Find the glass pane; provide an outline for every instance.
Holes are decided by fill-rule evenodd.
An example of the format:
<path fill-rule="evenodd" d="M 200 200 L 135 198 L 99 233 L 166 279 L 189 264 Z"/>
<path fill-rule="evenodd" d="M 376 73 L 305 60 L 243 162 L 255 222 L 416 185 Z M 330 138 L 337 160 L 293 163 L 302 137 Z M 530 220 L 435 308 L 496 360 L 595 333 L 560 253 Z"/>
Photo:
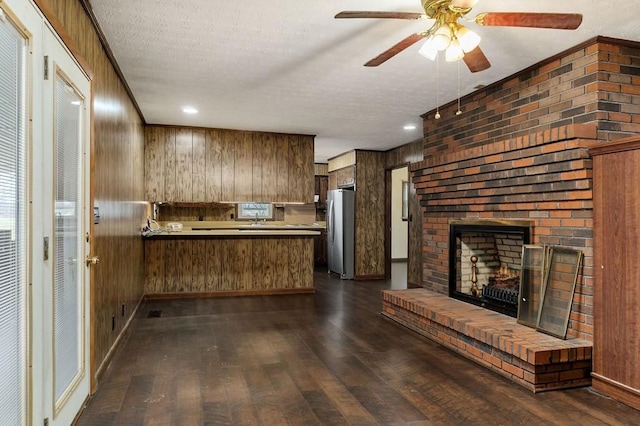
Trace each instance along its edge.
<path fill-rule="evenodd" d="M 545 273 L 546 248 L 542 246 L 524 245 L 522 252 L 521 281 L 520 286 L 518 316 L 518 322 L 531 327 L 535 328 L 539 310 Z"/>
<path fill-rule="evenodd" d="M 0 242 L 0 424 L 20 425 L 25 423 L 26 405 L 26 316 L 25 297 L 27 285 L 27 226 L 25 181 L 26 159 L 26 79 L 27 71 L 26 62 L 27 42 L 7 18 L 0 21 Z"/>
<path fill-rule="evenodd" d="M 582 251 L 563 247 L 552 247 L 550 251 L 550 257 L 545 287 L 543 288 L 542 302 L 537 323 L 537 329 L 560 338 L 565 338 L 572 305 L 577 277 L 582 258 Z"/>
<path fill-rule="evenodd" d="M 272 204 L 268 203 L 242 203 L 238 205 L 238 219 L 271 219 L 273 216 L 272 208 Z"/>
<path fill-rule="evenodd" d="M 81 214 L 81 150 L 81 110 L 82 100 L 60 75 L 56 75 L 54 104 L 55 110 L 55 157 L 54 161 L 55 185 L 55 249 L 54 296 L 55 396 L 57 402 L 81 370 L 82 276 Z"/>

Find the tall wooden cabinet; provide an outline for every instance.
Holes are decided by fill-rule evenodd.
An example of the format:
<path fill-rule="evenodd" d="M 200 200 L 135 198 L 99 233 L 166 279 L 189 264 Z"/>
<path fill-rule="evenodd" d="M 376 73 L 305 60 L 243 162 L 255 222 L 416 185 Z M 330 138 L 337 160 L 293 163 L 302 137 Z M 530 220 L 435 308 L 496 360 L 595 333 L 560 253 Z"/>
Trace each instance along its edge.
<path fill-rule="evenodd" d="M 593 389 L 640 410 L 640 320 L 640 135 L 617 142 L 604 144 L 590 150 L 593 157 L 594 251 L 594 306 Z"/>

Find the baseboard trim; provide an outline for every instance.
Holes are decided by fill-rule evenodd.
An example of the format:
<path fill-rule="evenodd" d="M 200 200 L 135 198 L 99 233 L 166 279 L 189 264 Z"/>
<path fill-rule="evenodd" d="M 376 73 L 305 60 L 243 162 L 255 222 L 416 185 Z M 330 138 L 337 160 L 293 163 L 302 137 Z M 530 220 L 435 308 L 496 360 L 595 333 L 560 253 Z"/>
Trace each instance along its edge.
<path fill-rule="evenodd" d="M 127 336 L 131 325 L 144 299 L 144 294 L 139 300 L 137 304 L 118 337 L 117 337 L 102 363 L 98 367 L 94 375 L 93 385 L 91 387 L 91 394 L 95 393 L 98 386 L 99 381 L 102 377 L 123 340 L 125 336 Z"/>

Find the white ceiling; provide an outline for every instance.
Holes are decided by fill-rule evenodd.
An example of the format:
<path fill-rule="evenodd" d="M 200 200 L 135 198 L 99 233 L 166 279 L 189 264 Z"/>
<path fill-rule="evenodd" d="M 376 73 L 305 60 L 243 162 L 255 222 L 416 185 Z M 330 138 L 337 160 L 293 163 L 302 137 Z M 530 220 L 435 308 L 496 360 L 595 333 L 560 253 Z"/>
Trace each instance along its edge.
<path fill-rule="evenodd" d="M 461 63 L 432 62 L 417 54 L 420 42 L 376 68 L 364 67 L 364 63 L 412 33 L 427 29 L 426 21 L 363 19 L 333 19 L 342 10 L 423 12 L 420 0 L 185 0 L 91 0 L 92 8 L 147 123 L 308 134 L 316 135 L 315 161 L 320 162 L 351 149 L 384 150 L 422 138 L 420 115 L 457 98 L 459 69 L 461 96 L 472 92 L 477 85 L 492 83 L 597 35 L 640 41 L 640 0 L 480 0 L 469 16 L 488 11 L 561 12 L 581 13 L 585 16 L 581 27 L 576 31 L 467 26 L 482 36 L 481 47 L 492 64 L 491 69 L 473 74 Z M 197 115 L 186 115 L 181 110 L 187 104 L 200 110 Z M 417 126 L 416 130 L 404 131 L 403 126 L 411 123 Z"/>

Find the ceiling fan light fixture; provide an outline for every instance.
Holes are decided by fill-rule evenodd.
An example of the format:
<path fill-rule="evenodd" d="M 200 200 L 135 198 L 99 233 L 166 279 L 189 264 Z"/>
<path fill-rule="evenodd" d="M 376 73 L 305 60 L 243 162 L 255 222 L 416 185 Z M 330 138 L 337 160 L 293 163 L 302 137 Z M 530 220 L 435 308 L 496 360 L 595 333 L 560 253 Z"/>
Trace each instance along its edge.
<path fill-rule="evenodd" d="M 453 62 L 462 59 L 464 56 L 464 52 L 458 39 L 454 39 L 446 50 L 445 59 L 448 62 Z"/>
<path fill-rule="evenodd" d="M 469 53 L 473 50 L 480 44 L 481 38 L 478 34 L 461 25 L 457 30 L 456 36 L 462 49 L 465 53 Z"/>
<path fill-rule="evenodd" d="M 433 36 L 429 36 L 425 42 L 419 50 L 418 53 L 430 60 L 434 61 L 438 53 L 438 49 L 436 45 L 433 41 Z"/>
<path fill-rule="evenodd" d="M 451 30 L 448 25 L 444 24 L 437 28 L 437 30 L 433 34 L 431 38 L 433 44 L 436 49 L 440 51 L 443 51 L 448 48 L 451 42 L 452 38 L 452 34 Z"/>

